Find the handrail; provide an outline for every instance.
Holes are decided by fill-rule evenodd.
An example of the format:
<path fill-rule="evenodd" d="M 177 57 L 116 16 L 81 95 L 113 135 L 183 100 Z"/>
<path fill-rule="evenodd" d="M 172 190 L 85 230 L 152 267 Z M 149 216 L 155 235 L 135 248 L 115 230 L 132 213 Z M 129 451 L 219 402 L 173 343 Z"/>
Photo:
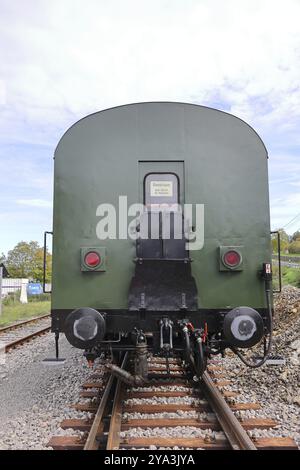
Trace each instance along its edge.
<path fill-rule="evenodd" d="M 44 244 L 43 263 L 43 293 L 50 293 L 53 291 L 46 291 L 46 272 L 47 254 L 47 236 L 48 234 L 53 236 L 53 232 L 45 231 L 44 234 Z"/>
<path fill-rule="evenodd" d="M 281 260 L 281 246 L 280 231 L 271 231 L 271 235 L 273 234 L 277 234 L 277 249 L 278 263 L 278 267 L 279 285 L 279 289 L 277 290 L 273 290 L 274 293 L 280 293 L 282 290 L 282 279 Z"/>

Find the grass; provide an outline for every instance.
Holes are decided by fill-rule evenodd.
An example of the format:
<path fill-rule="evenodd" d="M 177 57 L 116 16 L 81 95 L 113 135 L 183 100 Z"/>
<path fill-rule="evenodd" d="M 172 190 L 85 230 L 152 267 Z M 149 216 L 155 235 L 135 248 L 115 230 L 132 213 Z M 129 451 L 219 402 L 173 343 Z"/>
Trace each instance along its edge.
<path fill-rule="evenodd" d="M 39 301 L 35 302 L 31 302 L 27 304 L 21 304 L 20 302 L 16 302 L 12 304 L 6 305 L 2 305 L 2 314 L 0 317 L 0 326 L 6 326 L 20 320 L 24 320 L 39 316 L 50 312 L 50 301 Z"/>
<path fill-rule="evenodd" d="M 283 267 L 283 278 L 284 284 L 287 284 L 292 285 L 296 287 L 300 287 L 300 270 L 299 268 L 295 268 Z"/>
<path fill-rule="evenodd" d="M 300 287 L 300 269 L 298 268 L 293 268 L 286 266 L 282 266 L 282 282 L 283 286 L 288 285 L 294 286 L 296 287 Z M 273 288 L 276 289 L 278 288 L 278 266 L 273 266 Z"/>

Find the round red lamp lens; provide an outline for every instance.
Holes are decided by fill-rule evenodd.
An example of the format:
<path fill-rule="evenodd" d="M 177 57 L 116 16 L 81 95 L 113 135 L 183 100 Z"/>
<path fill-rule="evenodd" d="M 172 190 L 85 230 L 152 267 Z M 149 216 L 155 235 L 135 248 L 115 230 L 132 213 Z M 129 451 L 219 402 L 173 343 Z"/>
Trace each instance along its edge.
<path fill-rule="evenodd" d="M 101 261 L 101 259 L 98 253 L 94 252 L 89 252 L 85 257 L 85 264 L 90 267 L 95 267 L 99 265 Z"/>
<path fill-rule="evenodd" d="M 241 261 L 241 257 L 239 253 L 237 251 L 231 250 L 225 253 L 223 258 L 226 265 L 230 267 L 235 267 L 239 265 Z"/>

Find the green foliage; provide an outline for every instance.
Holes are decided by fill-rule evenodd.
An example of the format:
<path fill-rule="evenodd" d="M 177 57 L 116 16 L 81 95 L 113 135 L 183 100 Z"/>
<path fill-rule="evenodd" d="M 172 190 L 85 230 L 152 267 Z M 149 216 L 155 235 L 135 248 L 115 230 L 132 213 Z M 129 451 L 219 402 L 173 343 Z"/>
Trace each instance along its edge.
<path fill-rule="evenodd" d="M 283 252 L 283 253 L 288 251 L 289 241 L 289 237 L 287 233 L 282 229 L 279 229 L 280 236 L 280 240 L 281 252 Z M 276 253 L 278 252 L 278 247 L 277 234 L 273 234 L 271 239 L 272 247 L 273 252 Z"/>
<path fill-rule="evenodd" d="M 289 253 L 294 254 L 294 253 L 296 254 L 300 254 L 300 239 L 299 239 L 295 241 L 293 241 L 293 242 L 289 244 Z"/>
<path fill-rule="evenodd" d="M 38 242 L 32 241 L 28 243 L 23 241 L 18 243 L 14 249 L 9 251 L 6 260 L 6 266 L 12 278 L 27 278 L 41 283 L 43 279 L 43 248 L 39 246 Z M 52 257 L 50 253 L 47 252 L 47 263 L 46 282 L 51 282 L 51 261 Z"/>
<path fill-rule="evenodd" d="M 298 268 L 293 268 L 286 266 L 282 266 L 282 284 L 285 285 L 291 285 L 296 287 L 300 287 L 300 269 Z M 273 289 L 278 289 L 279 285 L 279 274 L 278 265 L 273 265 Z"/>
<path fill-rule="evenodd" d="M 279 229 L 280 235 L 280 239 L 281 251 L 284 255 L 285 253 L 289 254 L 300 254 L 300 231 L 296 231 L 290 238 L 288 235 L 283 229 Z M 277 235 L 273 234 L 271 238 L 272 248 L 273 253 L 277 253 L 278 251 Z"/>
<path fill-rule="evenodd" d="M 12 305 L 19 302 L 20 296 L 20 290 L 16 290 L 15 292 L 10 292 L 6 295 L 2 301 L 2 304 L 5 305 Z"/>
<path fill-rule="evenodd" d="M 4 297 L 3 302 L 2 300 L 3 305 L 11 305 L 20 304 L 20 295 L 21 291 L 19 290 L 14 291 L 16 292 L 10 292 Z M 49 301 L 51 300 L 51 294 L 43 293 L 42 294 L 32 295 L 33 296 L 28 296 L 28 302 L 31 303 Z"/>
<path fill-rule="evenodd" d="M 51 299 L 51 294 L 47 293 L 41 293 L 43 294 L 31 295 L 33 296 L 28 296 L 28 302 L 37 302 L 50 301 Z"/>
<path fill-rule="evenodd" d="M 296 241 L 299 240 L 300 242 L 300 232 L 299 230 L 297 231 L 292 235 L 291 239 L 292 241 Z"/>
<path fill-rule="evenodd" d="M 300 269 L 296 268 L 292 268 L 284 267 L 283 272 L 283 278 L 284 284 L 292 285 L 296 287 L 300 287 Z"/>

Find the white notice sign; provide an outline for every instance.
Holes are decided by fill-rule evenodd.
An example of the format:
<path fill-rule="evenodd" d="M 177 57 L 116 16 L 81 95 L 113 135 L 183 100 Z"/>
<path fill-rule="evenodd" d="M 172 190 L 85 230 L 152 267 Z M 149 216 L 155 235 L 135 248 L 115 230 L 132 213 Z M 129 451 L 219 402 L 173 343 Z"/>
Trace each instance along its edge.
<path fill-rule="evenodd" d="M 154 196 L 159 197 L 173 197 L 173 182 L 171 181 L 151 181 L 150 184 L 150 194 L 152 198 Z"/>

